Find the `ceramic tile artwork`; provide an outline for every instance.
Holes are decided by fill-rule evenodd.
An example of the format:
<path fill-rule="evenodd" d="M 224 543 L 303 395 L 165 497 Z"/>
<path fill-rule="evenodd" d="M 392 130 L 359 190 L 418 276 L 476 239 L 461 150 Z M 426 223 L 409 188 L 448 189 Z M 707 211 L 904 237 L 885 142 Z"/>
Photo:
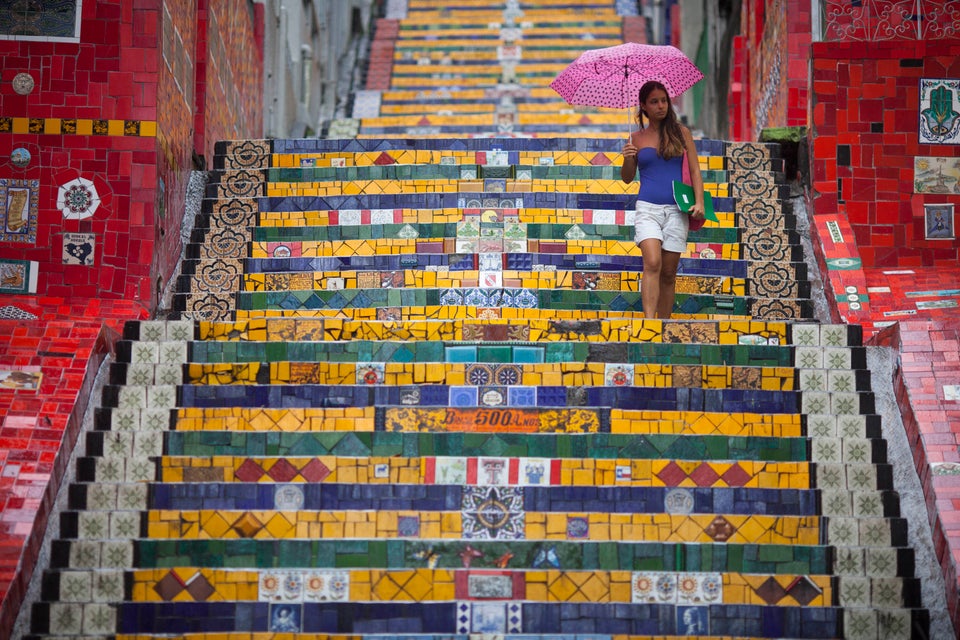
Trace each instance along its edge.
<path fill-rule="evenodd" d="M 956 337 L 902 329 L 895 339 L 872 321 L 895 304 L 943 318 L 957 290 L 915 274 L 885 277 L 860 269 L 850 222 L 839 216 L 814 222 L 839 313 L 867 320 L 866 326 L 816 322 L 794 217 L 785 213 L 784 164 L 776 145 L 700 140 L 701 165 L 721 221 L 692 234 L 680 264 L 677 301 L 671 321 L 645 319 L 641 309 L 643 257 L 633 242 L 633 194 L 618 178 L 623 118 L 587 109 L 570 114 L 530 111 L 531 93 L 589 30 L 592 48 L 617 44 L 639 31 L 634 3 L 613 1 L 591 4 L 589 19 L 572 3 L 541 3 L 550 15 L 527 22 L 518 3 L 500 3 L 479 17 L 413 0 L 389 3 L 377 25 L 365 87 L 352 99 L 352 117 L 328 124 L 325 138 L 219 142 L 202 220 L 187 249 L 192 258 L 173 296 L 171 319 L 148 320 L 135 306 L 64 309 L 19 302 L 0 309 L 0 318 L 38 318 L 8 338 L 8 352 L 33 344 L 41 364 L 0 367 L 0 409 L 19 407 L 3 421 L 0 433 L 31 434 L 22 453 L 4 458 L 1 477 L 24 495 L 49 478 L 62 430 L 76 432 L 78 418 L 52 425 L 20 413 L 40 390 L 69 387 L 66 403 L 80 406 L 82 372 L 101 334 L 77 318 L 112 319 L 117 352 L 70 495 L 30 637 L 188 635 L 210 639 L 283 633 L 438 639 L 455 635 L 584 638 L 695 636 L 740 637 L 921 637 L 927 624 L 876 414 L 862 344 L 871 333 L 906 344 L 904 382 L 947 405 L 923 408 L 946 413 L 960 395 L 946 363 Z M 107 192 L 80 174 L 58 184 L 62 217 L 79 222 L 97 216 Z M 64 233 L 63 263 L 80 266 L 101 248 L 101 237 Z M 950 454 L 925 450 L 939 479 L 954 473 Z M 534 37 L 555 39 L 542 58 L 525 55 Z M 461 30 L 482 34 L 461 51 Z"/>
<path fill-rule="evenodd" d="M 39 268 L 37 262 L 14 260 L 0 260 L 0 292 L 7 294 L 27 294 L 36 293 Z"/>
<path fill-rule="evenodd" d="M 919 127 L 919 142 L 930 144 L 960 144 L 960 123 L 957 118 L 960 113 L 960 81 L 948 78 L 932 79 L 923 77 L 920 82 Z"/>
<path fill-rule="evenodd" d="M 6 242 L 35 243 L 37 238 L 37 225 L 39 190 L 39 180 L 0 178 L 0 222 L 0 240 Z"/>
<path fill-rule="evenodd" d="M 96 245 L 96 235 L 87 233 L 63 233 L 63 260 L 65 264 L 73 264 L 87 266 L 94 265 Z"/>
<path fill-rule="evenodd" d="M 59 186 L 57 194 L 57 207 L 62 213 L 65 220 L 81 220 L 92 217 L 100 205 L 100 196 L 93 181 L 82 177 L 78 177 Z"/>

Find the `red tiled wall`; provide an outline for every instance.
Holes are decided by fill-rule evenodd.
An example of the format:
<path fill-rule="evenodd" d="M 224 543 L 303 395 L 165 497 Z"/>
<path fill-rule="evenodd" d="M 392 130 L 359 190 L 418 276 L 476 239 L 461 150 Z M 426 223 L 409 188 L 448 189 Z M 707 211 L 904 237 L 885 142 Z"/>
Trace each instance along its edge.
<path fill-rule="evenodd" d="M 137 20 L 144 14 L 128 2 L 83 2 L 80 43 L 64 42 L 0 40 L 0 57 L 3 61 L 0 98 L 0 178 L 39 180 L 36 243 L 0 242 L 0 253 L 4 258 L 40 262 L 38 292 L 58 296 L 102 296 L 138 299 L 150 292 L 145 278 L 152 253 L 152 230 L 143 210 L 132 211 L 133 193 L 154 162 L 155 93 L 148 88 L 156 79 L 147 69 L 155 52 L 155 35 L 151 38 Z M 92 217 L 82 220 L 66 220 L 56 205 L 58 186 L 78 177 L 93 181 L 102 202 Z M 95 234 L 95 263 L 91 266 L 63 264 L 63 234 L 74 232 Z M 31 94 L 15 94 L 10 81 L 19 73 L 30 73 L 36 84 Z M 34 157 L 26 169 L 18 169 L 8 162 L 12 149 L 26 147 Z"/>
<path fill-rule="evenodd" d="M 203 0 L 207 6 L 207 46 L 204 83 L 198 93 L 198 104 L 204 115 L 203 141 L 198 141 L 198 146 L 208 163 L 212 161 L 215 143 L 219 140 L 255 138 L 263 135 L 263 57 L 262 32 L 258 26 L 263 22 L 263 5 L 237 0 Z"/>
<path fill-rule="evenodd" d="M 149 182 L 141 193 L 143 199 L 142 206 L 151 212 L 150 218 L 155 220 L 155 250 L 150 258 L 152 267 L 153 295 L 158 296 L 168 276 L 172 273 L 180 253 L 180 229 L 185 203 L 186 189 L 192 167 L 193 139 L 193 127 L 196 96 L 195 82 L 197 41 L 197 0 L 165 0 L 154 14 L 158 22 L 160 38 L 158 57 L 157 90 L 157 120 L 158 126 L 156 163 Z"/>
<path fill-rule="evenodd" d="M 960 213 L 960 194 L 914 194 L 914 157 L 919 156 L 960 157 L 960 145 L 919 144 L 919 82 L 921 78 L 960 78 L 960 40 L 872 42 L 868 43 L 814 43 L 813 48 L 813 72 L 812 175 L 814 190 L 814 212 L 846 214 L 855 237 L 864 267 L 901 267 L 957 264 L 958 240 L 925 240 L 923 204 L 951 202 Z"/>
<path fill-rule="evenodd" d="M 728 97 L 728 135 L 731 140 L 738 141 L 746 141 L 750 139 L 749 124 L 749 105 L 748 100 L 750 81 L 746 61 L 747 57 L 746 40 L 741 34 L 733 38 L 732 44 L 731 79 Z"/>
<path fill-rule="evenodd" d="M 807 63 L 811 41 L 811 14 L 809 3 L 797 3 L 784 0 L 745 0 L 741 13 L 741 35 L 734 43 L 734 60 L 731 69 L 731 90 L 728 99 L 730 107 L 730 130 L 736 140 L 757 139 L 762 128 L 807 125 Z"/>
<path fill-rule="evenodd" d="M 262 136 L 262 31 L 253 21 L 262 19 L 262 10 L 244 0 L 201 0 L 206 12 L 199 14 L 198 0 L 89 0 L 82 3 L 80 42 L 0 39 L 0 178 L 39 181 L 35 241 L 0 241 L 0 259 L 38 262 L 37 294 L 75 298 L 125 298 L 152 310 L 158 301 L 158 288 L 171 275 L 180 251 L 180 233 L 186 189 L 197 135 L 208 158 L 217 139 Z M 93 216 L 80 220 L 66 219 L 57 206 L 58 187 L 78 177 L 93 182 L 101 201 Z M 94 234 L 93 265 L 66 264 L 63 255 L 64 233 Z M 205 28 L 204 72 L 198 89 L 195 77 L 199 28 Z M 19 73 L 29 73 L 36 83 L 32 92 L 22 96 L 13 90 L 12 79 Z M 26 148 L 33 157 L 28 167 L 18 168 L 9 161 L 12 149 Z M 195 131 L 196 112 L 202 112 L 201 126 Z"/>

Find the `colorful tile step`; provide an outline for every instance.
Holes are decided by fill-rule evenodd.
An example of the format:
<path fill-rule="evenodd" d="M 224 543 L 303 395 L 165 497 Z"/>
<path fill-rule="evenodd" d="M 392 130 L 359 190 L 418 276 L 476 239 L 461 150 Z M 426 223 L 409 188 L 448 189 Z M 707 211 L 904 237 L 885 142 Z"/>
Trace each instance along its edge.
<path fill-rule="evenodd" d="M 633 241 L 626 240 L 622 241 L 601 239 L 513 240 L 472 238 L 460 240 L 455 237 L 419 239 L 413 237 L 387 240 L 364 239 L 327 241 L 295 241 L 251 244 L 247 257 L 251 258 L 353 256 L 428 254 L 463 252 L 467 254 L 488 253 L 578 254 L 587 256 L 598 255 L 626 255 L 640 258 L 642 254 Z M 698 242 L 695 236 L 691 235 L 682 256 L 737 260 L 745 258 L 742 244 Z M 208 257 L 192 252 L 191 259 L 202 259 Z M 707 232 L 702 235 L 729 235 L 722 232 Z"/>
<path fill-rule="evenodd" d="M 539 484 L 541 477 L 552 487 L 584 486 L 588 487 L 629 486 L 743 487 L 775 489 L 792 486 L 802 487 L 813 486 L 810 478 L 814 468 L 813 463 L 793 462 L 774 463 L 762 461 L 716 462 L 708 461 L 684 467 L 671 460 L 634 461 L 557 459 L 545 460 L 503 457 L 495 458 L 453 458 L 435 457 L 376 460 L 339 457 L 264 458 L 217 456 L 214 460 L 167 456 L 159 462 L 159 482 L 254 482 L 269 485 L 273 483 L 327 483 L 402 484 L 408 486 L 440 484 L 455 475 L 467 485 L 523 486 L 528 483 Z M 72 509 L 115 508 L 116 502 L 97 498 L 99 491 L 90 485 L 79 485 L 69 504 Z"/>
<path fill-rule="evenodd" d="M 481 188 L 471 188 L 467 193 L 459 193 L 449 189 L 426 191 L 427 184 L 407 193 L 391 192 L 384 182 L 371 192 L 339 195 L 312 195 L 257 197 L 253 195 L 238 197 L 232 196 L 227 200 L 218 204 L 212 199 L 204 200 L 204 212 L 208 215 L 199 219 L 201 229 L 209 226 L 209 214 L 215 211 L 230 212 L 243 206 L 245 215 L 251 215 L 250 221 L 254 222 L 258 212 L 273 212 L 278 215 L 288 212 L 299 217 L 304 211 L 390 209 L 398 208 L 411 209 L 541 209 L 545 208 L 568 209 L 608 209 L 634 211 L 635 193 L 629 193 L 618 188 L 611 194 L 592 192 L 570 193 L 563 191 L 535 192 L 525 189 L 512 194 L 503 190 L 485 191 Z M 735 211 L 735 202 L 727 196 L 717 196 L 714 200 L 715 209 L 720 212 Z M 498 183 L 497 187 L 505 187 L 505 183 Z"/>
<path fill-rule="evenodd" d="M 493 138 L 386 139 L 364 138 L 318 138 L 230 141 L 222 141 L 215 144 L 214 169 L 268 168 L 272 166 L 270 158 L 274 155 L 323 154 L 334 158 L 338 154 L 347 154 L 370 159 L 374 164 L 377 158 L 389 158 L 393 161 L 421 164 L 438 162 L 432 154 L 449 151 L 455 158 L 462 154 L 476 164 L 488 164 L 488 157 L 500 164 L 518 163 L 525 154 L 553 154 L 557 162 L 577 164 L 583 161 L 583 154 L 607 154 L 608 161 L 619 155 L 623 141 L 602 139 L 552 137 L 548 138 L 522 138 L 498 137 Z M 704 156 L 730 157 L 727 162 L 736 161 L 746 169 L 770 170 L 768 166 L 778 167 L 780 150 L 777 145 L 761 143 L 732 143 L 715 140 L 696 140 L 698 152 Z M 763 160 L 757 158 L 758 149 L 763 151 Z M 482 156 L 472 155 L 478 153 L 495 154 Z"/>
<path fill-rule="evenodd" d="M 342 226 L 382 224 L 412 225 L 416 224 L 478 222 L 482 224 L 496 223 L 513 225 L 540 224 L 563 224 L 572 226 L 581 224 L 627 226 L 634 225 L 634 214 L 633 210 L 591 209 L 546 209 L 450 208 L 446 209 L 363 209 L 332 211 L 258 212 L 254 226 L 260 228 L 273 228 Z M 738 213 L 717 211 L 717 228 L 737 227 Z M 795 226 L 790 216 L 785 215 L 778 222 L 791 228 Z M 209 216 L 200 220 L 209 226 Z"/>
<path fill-rule="evenodd" d="M 250 188 L 262 185 L 320 184 L 330 182 L 405 181 L 414 180 L 448 181 L 481 180 L 550 181 L 620 181 L 620 156 L 611 162 L 608 156 L 613 154 L 602 154 L 608 160 L 601 165 L 539 164 L 532 165 L 514 164 L 499 165 L 485 164 L 451 163 L 448 156 L 441 156 L 442 164 L 379 164 L 337 167 L 330 166 L 312 167 L 308 166 L 260 169 L 224 170 L 213 173 L 206 187 L 207 197 L 217 197 L 221 189 L 232 190 L 239 194 Z M 733 172 L 710 170 L 703 170 L 704 181 L 712 191 L 724 194 L 729 187 L 727 181 Z M 755 173 L 754 180 L 760 179 L 760 175 Z M 705 158 L 705 164 L 709 164 L 709 158 Z"/>
<path fill-rule="evenodd" d="M 307 596 L 323 593 L 313 585 L 333 576 L 320 572 L 201 570 L 187 568 L 178 570 L 141 570 L 125 574 L 132 584 L 129 598 L 146 602 L 175 601 L 182 595 L 196 601 L 265 601 L 269 598 L 290 598 L 298 588 L 283 582 L 302 578 L 309 591 L 299 590 Z M 344 571 L 335 576 L 345 584 L 334 594 L 353 601 L 377 601 L 418 602 L 456 598 L 458 593 L 468 595 L 471 581 L 476 585 L 482 574 L 470 570 L 419 569 L 412 571 Z M 676 597 L 693 599 L 708 589 L 719 587 L 730 601 L 742 596 L 747 604 L 782 604 L 786 606 L 822 606 L 832 600 L 831 578 L 824 576 L 785 576 L 755 575 L 748 578 L 735 575 L 714 573 L 695 577 L 696 585 L 680 584 Z M 545 570 L 516 577 L 506 572 L 498 577 L 511 581 L 512 593 L 520 592 L 531 600 L 563 602 L 589 602 L 599 600 L 613 602 L 631 602 L 631 572 L 582 572 Z M 212 591 L 210 595 L 178 583 L 184 579 L 204 581 Z M 651 582 L 684 579 L 676 574 L 651 572 L 645 575 Z M 57 594 L 52 585 L 50 593 Z"/>
<path fill-rule="evenodd" d="M 510 321 L 495 319 L 477 321 L 454 319 L 442 321 L 418 320 L 397 324 L 391 321 L 352 321 L 340 319 L 296 318 L 292 319 L 258 318 L 234 322 L 206 322 L 180 321 L 172 333 L 173 323 L 161 321 L 130 322 L 123 326 L 123 340 L 117 346 L 120 362 L 159 362 L 158 338 L 168 335 L 171 342 L 197 341 L 191 348 L 222 349 L 213 345 L 201 346 L 201 341 L 265 342 L 388 340 L 393 339 L 408 342 L 440 340 L 491 342 L 637 342 L 640 349 L 658 349 L 657 344 L 684 344 L 678 350 L 689 349 L 694 355 L 702 350 L 715 350 L 720 346 L 743 345 L 747 347 L 793 345 L 799 350 L 816 354 L 819 349 L 833 361 L 834 356 L 849 348 L 858 357 L 839 362 L 862 369 L 861 329 L 855 325 L 836 325 L 821 337 L 821 326 L 813 323 L 788 323 L 781 321 L 676 321 L 620 319 L 584 322 L 559 322 L 552 320 L 526 320 Z M 735 350 L 711 362 L 730 364 L 747 362 L 732 357 L 752 350 Z M 808 360 L 805 355 L 803 365 L 816 367 L 823 359 Z M 131 344 L 142 340 L 138 347 Z M 782 353 L 777 348 L 770 353 Z"/>
<path fill-rule="evenodd" d="M 452 193 L 505 193 L 522 192 L 549 193 L 575 191 L 590 194 L 604 194 L 622 196 L 635 192 L 638 187 L 626 184 L 619 180 L 566 179 L 523 180 L 489 179 L 454 179 L 441 182 L 436 179 L 413 179 L 401 181 L 389 180 L 362 180 L 352 181 L 334 180 L 322 182 L 283 182 L 265 183 L 263 188 L 249 184 L 241 184 L 237 190 L 224 190 L 223 196 L 252 197 L 289 197 L 300 198 L 342 196 L 410 194 L 429 192 Z M 719 198 L 728 197 L 728 189 L 726 184 L 709 185 L 710 192 Z"/>
<path fill-rule="evenodd" d="M 254 171 L 250 169 L 217 172 L 212 174 L 206 186 L 207 197 L 216 197 L 219 188 L 241 188 L 245 185 L 255 185 L 276 183 L 321 182 L 335 181 L 350 182 L 373 180 L 401 181 L 406 180 L 465 180 L 494 179 L 529 180 L 600 180 L 613 181 L 620 180 L 620 157 L 601 165 L 542 164 L 531 165 L 516 164 L 498 165 L 461 163 L 457 164 L 380 164 L 339 167 L 303 167 L 273 168 Z M 702 172 L 706 184 L 727 183 L 728 172 L 706 170 Z"/>
<path fill-rule="evenodd" d="M 511 603 L 448 602 L 407 603 L 399 616 L 396 606 L 388 603 L 336 603 L 306 602 L 294 605 L 285 603 L 202 602 L 130 603 L 121 605 L 109 622 L 122 634 L 169 634 L 202 633 L 206 635 L 236 632 L 264 633 L 290 629 L 305 633 L 345 633 L 403 638 L 403 632 L 422 639 L 424 634 L 479 634 L 482 629 L 504 626 L 509 634 L 623 634 L 642 637 L 683 634 L 690 624 L 706 627 L 704 620 L 708 615 L 711 635 L 740 637 L 751 636 L 770 638 L 836 638 L 842 633 L 843 607 L 775 607 L 754 605 L 722 606 L 663 604 L 582 604 L 517 602 Z M 39 611 L 46 619 L 55 618 L 66 604 Z M 922 617 L 918 611 L 917 620 L 906 619 L 903 624 L 922 626 Z M 35 633 L 45 633 L 48 626 L 38 624 Z"/>
<path fill-rule="evenodd" d="M 136 540 L 133 544 L 138 567 L 144 569 L 159 568 L 196 567 L 265 570 L 356 569 L 378 568 L 397 569 L 445 568 L 450 569 L 527 569 L 581 571 L 715 572 L 784 575 L 818 575 L 832 573 L 833 554 L 827 547 L 812 545 L 763 545 L 728 543 L 721 545 L 690 545 L 654 542 L 553 542 L 548 546 L 531 541 L 475 540 L 468 544 L 438 540 L 424 542 L 399 538 L 391 540 L 274 540 L 252 539 L 186 540 Z M 70 557 L 90 544 L 84 541 L 56 540 L 52 548 L 50 561 L 55 569 L 70 569 Z M 297 560 L 296 566 L 276 567 L 274 558 L 281 549 Z"/>
<path fill-rule="evenodd" d="M 392 285 L 395 271 L 416 271 L 479 272 L 481 265 L 495 271 L 580 271 L 587 269 L 592 273 L 624 272 L 636 275 L 642 274 L 643 264 L 642 255 L 624 255 L 620 256 L 540 253 L 504 253 L 492 259 L 477 253 L 467 254 L 416 254 L 339 257 L 335 256 L 291 258 L 249 258 L 242 263 L 245 274 L 264 274 L 310 272 L 333 272 L 357 278 L 366 273 L 368 277 L 378 277 L 381 285 Z M 706 277 L 727 277 L 745 279 L 754 274 L 765 275 L 752 261 L 692 257 L 680 259 L 679 275 L 697 274 Z M 786 267 L 798 276 L 798 287 L 810 284 L 803 279 L 807 268 L 805 263 L 789 263 Z"/>
<path fill-rule="evenodd" d="M 506 381 L 509 375 L 521 379 L 525 366 L 547 363 L 551 366 L 535 366 L 531 371 L 549 373 L 582 373 L 586 379 L 605 375 L 610 365 L 635 364 L 634 374 L 682 375 L 679 370 L 668 370 L 666 366 L 708 368 L 725 376 L 734 374 L 726 368 L 785 367 L 792 381 L 801 375 L 792 368 L 798 358 L 819 365 L 822 356 L 817 350 L 769 345 L 690 345 L 653 343 L 649 344 L 600 342 L 548 342 L 539 347 L 534 343 L 497 344 L 454 342 L 447 344 L 438 337 L 420 342 L 355 339 L 349 342 L 235 342 L 223 340 L 191 343 L 186 356 L 191 363 L 242 363 L 286 363 L 284 367 L 296 366 L 321 367 L 313 370 L 319 373 L 340 365 L 347 374 L 358 371 L 357 364 L 376 363 L 399 363 L 392 370 L 401 373 L 414 371 L 412 364 L 405 369 L 399 367 L 413 363 L 460 365 L 454 371 L 468 378 Z M 117 384 L 136 381 L 134 375 L 145 369 L 144 354 L 138 350 L 135 362 L 128 368 L 119 363 L 112 364 L 111 382 Z M 849 378 L 848 388 L 866 389 L 864 372 L 842 370 L 822 372 L 823 380 Z M 852 357 L 863 358 L 864 352 L 860 347 L 847 353 L 840 347 L 830 353 L 848 363 Z M 785 376 L 783 372 L 770 371 L 771 375 Z M 184 371 L 203 371 L 192 366 Z M 187 377 L 177 375 L 178 382 Z M 124 349 L 130 353 L 131 344 Z M 288 379 L 293 371 L 286 371 Z M 749 376 L 748 370 L 740 375 Z"/>
<path fill-rule="evenodd" d="M 602 311 L 610 310 L 616 313 L 643 313 L 640 293 L 636 291 L 606 291 L 506 289 L 502 288 L 468 288 L 464 289 L 431 289 L 395 290 L 371 289 L 308 291 L 240 292 L 235 295 L 237 310 L 274 310 L 291 311 L 352 309 L 356 307 L 371 308 L 415 307 L 424 308 L 460 307 L 516 309 Z M 771 303 L 768 299 L 730 295 L 702 295 L 677 292 L 676 299 L 677 313 L 701 316 L 724 316 L 757 317 L 762 315 L 757 309 Z M 793 302 L 800 314 L 808 316 L 812 311 L 812 301 L 800 299 Z M 175 310 L 186 310 L 177 303 Z"/>
<path fill-rule="evenodd" d="M 404 148 L 402 142 L 376 150 L 362 151 L 332 148 L 310 152 L 305 150 L 300 152 L 264 149 L 268 153 L 249 156 L 243 153 L 224 157 L 218 155 L 216 170 L 210 177 L 218 182 L 223 181 L 222 177 L 238 171 L 251 173 L 250 179 L 261 183 L 265 170 L 321 168 L 380 167 L 392 165 L 405 166 L 414 172 L 430 172 L 440 167 L 447 172 L 450 166 L 472 168 L 479 174 L 484 171 L 492 173 L 489 177 L 504 177 L 516 175 L 515 167 L 594 167 L 619 166 L 621 161 L 620 149 L 609 143 L 604 145 L 605 150 L 546 148 L 539 149 L 515 148 L 507 151 L 497 144 L 488 148 L 458 149 L 446 147 L 442 138 L 431 142 L 428 148 Z M 724 146 L 713 141 L 697 140 L 701 172 L 726 177 L 729 169 L 736 169 L 737 165 L 723 155 Z M 783 162 L 772 160 L 770 171 L 777 173 Z M 270 144 L 273 149 L 280 147 Z"/>
<path fill-rule="evenodd" d="M 482 408 L 473 410 L 409 409 L 400 408 L 378 409 L 372 407 L 288 409 L 235 408 L 180 408 L 175 411 L 143 411 L 133 408 L 101 408 L 98 412 L 98 429 L 105 430 L 131 431 L 138 427 L 154 431 L 170 428 L 180 431 L 210 431 L 305 432 L 344 431 L 367 432 L 389 429 L 394 432 L 452 431 L 498 433 L 547 433 L 559 431 L 562 424 L 571 429 L 597 431 L 607 418 L 607 413 L 579 409 L 527 411 L 514 410 L 507 415 L 502 409 Z M 636 411 L 611 409 L 609 413 L 609 432 L 637 434 L 750 435 L 776 437 L 801 437 L 805 432 L 824 437 L 837 436 L 875 438 L 879 432 L 879 417 L 874 415 L 846 417 L 840 424 L 835 416 L 783 414 Z"/>
<path fill-rule="evenodd" d="M 299 511 L 348 511 L 361 510 L 390 511 L 451 512 L 477 500 L 478 493 L 485 499 L 490 487 L 444 485 L 395 487 L 384 485 L 358 487 L 354 484 L 308 483 L 302 487 Z M 510 493 L 511 509 L 525 512 L 529 518 L 531 511 L 550 513 L 573 512 L 594 513 L 667 513 L 667 496 L 673 487 L 534 487 L 498 488 L 501 498 Z M 268 485 L 244 483 L 217 484 L 208 482 L 177 485 L 153 484 L 148 488 L 147 503 L 150 510 L 239 510 L 266 511 L 281 507 L 276 502 L 276 489 Z M 691 514 L 717 513 L 808 516 L 816 514 L 816 491 L 748 488 L 699 488 L 689 489 L 693 499 Z"/>
<path fill-rule="evenodd" d="M 742 412 L 757 411 L 778 413 L 798 411 L 804 405 L 802 393 L 793 391 L 768 391 L 752 389 L 694 389 L 687 393 L 678 388 L 638 387 L 544 386 L 460 385 L 419 384 L 413 388 L 363 385 L 331 385 L 295 383 L 286 386 L 256 384 L 244 385 L 238 388 L 197 385 L 181 385 L 177 387 L 178 403 L 188 407 L 261 406 L 361 406 L 474 407 L 545 408 L 580 406 L 649 410 L 674 408 L 683 411 Z M 873 406 L 870 396 L 864 396 L 858 401 L 852 401 L 857 408 L 872 414 Z M 113 402 L 108 396 L 104 402 Z"/>
<path fill-rule="evenodd" d="M 802 462 L 810 460 L 809 446 L 804 438 L 755 437 L 732 438 L 725 435 L 679 437 L 675 434 L 649 434 L 639 439 L 630 434 L 588 433 L 555 433 L 548 439 L 529 433 L 401 433 L 378 431 L 371 433 L 264 433 L 250 432 L 237 434 L 226 442 L 223 433 L 198 431 L 168 432 L 162 440 L 163 452 L 167 455 L 208 457 L 217 455 L 250 456 L 353 455 L 358 457 L 421 456 L 562 458 L 703 460 L 706 454 L 710 460 L 756 460 Z M 884 463 L 882 446 L 869 441 L 866 451 L 849 451 L 861 459 L 857 463 L 872 462 Z M 415 417 L 418 412 L 398 410 L 391 412 L 395 418 Z M 96 444 L 96 435 L 90 438 Z"/>
<path fill-rule="evenodd" d="M 611 225 L 577 224 L 573 225 L 513 223 L 504 224 L 460 222 L 441 224 L 401 224 L 383 225 L 379 224 L 323 226 L 291 228 L 266 227 L 251 230 L 251 242 L 259 243 L 327 242 L 357 240 L 374 240 L 437 239 L 452 238 L 481 242 L 485 239 L 503 242 L 514 240 L 610 240 L 633 243 L 635 234 L 633 224 Z M 735 229 L 705 226 L 690 237 L 702 242 L 735 243 L 741 240 L 740 233 Z"/>
<path fill-rule="evenodd" d="M 423 294 L 426 301 L 419 306 L 432 305 L 430 290 L 439 289 L 444 292 L 439 299 L 443 305 L 454 292 L 472 290 L 477 288 L 488 289 L 488 296 L 501 286 L 505 292 L 498 295 L 518 300 L 522 290 L 539 291 L 605 291 L 634 292 L 643 287 L 644 275 L 636 273 L 603 273 L 576 271 L 530 272 L 507 271 L 489 272 L 482 271 L 443 273 L 428 271 L 395 271 L 391 272 L 338 272 L 294 273 L 286 272 L 246 275 L 243 279 L 242 288 L 244 292 L 367 291 L 383 290 L 404 291 L 416 299 Z M 758 298 L 769 297 L 767 282 L 720 276 L 684 274 L 676 277 L 676 291 L 690 295 L 739 296 L 751 294 Z M 778 288 L 779 297 L 798 298 L 809 298 L 809 283 L 798 283 L 785 287 L 778 281 L 772 284 Z M 465 303 L 474 294 L 462 293 Z M 372 294 L 375 300 L 379 294 Z"/>
<path fill-rule="evenodd" d="M 263 384 L 353 384 L 382 385 L 431 384 L 450 385 L 498 385 L 536 387 L 558 383 L 564 386 L 666 386 L 670 387 L 693 386 L 780 390 L 790 391 L 796 389 L 794 369 L 702 367 L 697 372 L 682 368 L 675 376 L 671 366 L 651 365 L 630 366 L 619 364 L 584 367 L 572 363 L 503 365 L 499 366 L 425 363 L 360 363 L 356 364 L 271 361 L 249 363 L 190 364 L 184 373 L 184 383 L 198 385 Z"/>

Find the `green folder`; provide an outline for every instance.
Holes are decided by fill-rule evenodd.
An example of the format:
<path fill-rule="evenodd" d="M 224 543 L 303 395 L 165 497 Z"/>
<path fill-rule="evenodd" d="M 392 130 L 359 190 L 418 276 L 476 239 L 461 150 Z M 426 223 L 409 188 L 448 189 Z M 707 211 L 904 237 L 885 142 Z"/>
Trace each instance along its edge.
<path fill-rule="evenodd" d="M 673 192 L 676 204 L 686 214 L 695 203 L 695 199 L 694 192 L 692 187 L 679 181 L 674 180 L 673 183 Z M 715 213 L 711 193 L 704 191 L 704 209 L 705 219 L 710 221 L 719 222 L 719 220 Z"/>

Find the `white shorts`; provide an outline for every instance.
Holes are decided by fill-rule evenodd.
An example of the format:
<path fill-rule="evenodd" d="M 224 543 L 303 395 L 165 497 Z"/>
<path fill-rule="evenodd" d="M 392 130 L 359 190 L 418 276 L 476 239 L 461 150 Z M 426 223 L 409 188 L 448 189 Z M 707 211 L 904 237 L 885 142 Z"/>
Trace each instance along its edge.
<path fill-rule="evenodd" d="M 635 242 L 639 245 L 641 241 L 653 238 L 661 240 L 662 250 L 680 253 L 686 251 L 689 226 L 689 216 L 681 211 L 677 205 L 660 205 L 638 200 L 636 204 L 635 231 Z"/>

